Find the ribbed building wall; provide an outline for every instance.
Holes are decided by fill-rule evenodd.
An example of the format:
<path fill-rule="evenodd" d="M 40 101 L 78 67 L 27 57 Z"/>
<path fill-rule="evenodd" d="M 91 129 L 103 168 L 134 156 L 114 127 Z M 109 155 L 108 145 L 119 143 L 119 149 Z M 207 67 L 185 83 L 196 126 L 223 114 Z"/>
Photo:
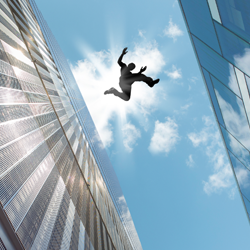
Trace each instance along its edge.
<path fill-rule="evenodd" d="M 80 92 L 79 88 L 69 67 L 68 63 L 51 31 L 48 26 L 47 22 L 45 21 L 34 0 L 30 0 L 30 2 L 46 40 L 54 59 L 64 83 L 64 85 L 69 95 L 70 100 L 85 134 L 92 152 L 100 170 L 107 188 L 123 225 L 125 230 L 134 249 L 142 250 L 142 247 L 133 222 L 132 218 L 115 172 L 113 168 L 97 130 Z"/>
<path fill-rule="evenodd" d="M 106 250 L 121 249 L 138 249 L 133 243 L 119 211 L 110 195 L 110 191 L 98 161 L 98 152 L 94 152 L 93 142 L 88 134 L 93 132 L 86 129 L 85 124 L 90 117 L 85 104 L 78 89 L 65 76 L 70 75 L 56 63 L 53 55 L 43 36 L 35 15 L 29 2 L 25 0 L 0 0 L 0 197 L 1 209 L 9 222 L 17 241 L 22 249 L 102 249 Z"/>

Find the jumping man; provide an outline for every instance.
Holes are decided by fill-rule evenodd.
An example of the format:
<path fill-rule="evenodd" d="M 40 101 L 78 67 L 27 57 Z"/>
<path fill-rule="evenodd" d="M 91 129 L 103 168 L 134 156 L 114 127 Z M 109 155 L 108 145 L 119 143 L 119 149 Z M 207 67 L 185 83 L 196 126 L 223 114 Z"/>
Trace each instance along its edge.
<path fill-rule="evenodd" d="M 119 85 L 122 91 L 123 92 L 120 92 L 114 88 L 113 87 L 108 90 L 105 91 L 104 94 L 114 94 L 114 95 L 119 97 L 125 101 L 129 101 L 131 94 L 131 90 L 132 84 L 136 81 L 141 81 L 145 82 L 148 86 L 152 87 L 161 80 L 158 79 L 154 80 L 153 79 L 142 74 L 146 69 L 147 68 L 146 66 L 141 68 L 139 72 L 134 74 L 130 72 L 135 68 L 135 64 L 133 63 L 128 64 L 128 66 L 124 63 L 122 61 L 123 56 L 127 53 L 127 48 L 124 48 L 122 53 L 118 60 L 118 64 L 120 65 L 121 69 L 121 75 L 119 79 Z"/>

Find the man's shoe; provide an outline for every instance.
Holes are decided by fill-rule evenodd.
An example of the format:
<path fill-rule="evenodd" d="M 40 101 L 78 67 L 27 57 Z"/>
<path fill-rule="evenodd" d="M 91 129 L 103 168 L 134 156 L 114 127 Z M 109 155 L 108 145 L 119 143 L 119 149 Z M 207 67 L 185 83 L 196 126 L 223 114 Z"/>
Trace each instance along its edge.
<path fill-rule="evenodd" d="M 104 95 L 108 94 L 112 94 L 113 92 L 114 87 L 113 89 L 113 87 L 111 88 L 110 89 L 105 91 L 104 94 Z"/>
<path fill-rule="evenodd" d="M 152 82 L 155 84 L 157 84 L 160 80 L 161 79 L 157 79 Z"/>
<path fill-rule="evenodd" d="M 148 85 L 151 87 L 152 87 L 160 81 L 160 79 L 157 79 L 153 81 Z"/>

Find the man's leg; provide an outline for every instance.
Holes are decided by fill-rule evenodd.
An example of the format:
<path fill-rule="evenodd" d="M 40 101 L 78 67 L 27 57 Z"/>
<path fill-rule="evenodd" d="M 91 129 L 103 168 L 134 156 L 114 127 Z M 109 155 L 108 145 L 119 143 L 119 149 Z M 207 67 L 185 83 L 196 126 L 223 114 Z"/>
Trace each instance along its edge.
<path fill-rule="evenodd" d="M 148 86 L 152 87 L 159 82 L 159 79 L 154 80 L 150 77 L 148 77 L 143 74 L 136 74 L 138 75 L 133 75 L 133 80 L 136 81 L 142 81 L 146 83 L 147 83 Z"/>
<path fill-rule="evenodd" d="M 124 92 L 120 92 L 114 88 L 112 88 L 104 92 L 104 94 L 114 94 L 114 95 L 119 97 L 125 101 L 128 101 L 130 99 L 131 91 L 132 90 Z"/>

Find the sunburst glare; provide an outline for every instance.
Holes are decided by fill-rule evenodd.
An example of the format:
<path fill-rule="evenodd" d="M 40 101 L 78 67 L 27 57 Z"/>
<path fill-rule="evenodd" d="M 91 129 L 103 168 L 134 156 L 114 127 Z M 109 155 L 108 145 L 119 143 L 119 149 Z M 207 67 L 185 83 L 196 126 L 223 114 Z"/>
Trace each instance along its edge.
<path fill-rule="evenodd" d="M 128 123 L 128 114 L 130 114 L 138 120 L 145 118 L 157 105 L 157 91 L 159 91 L 157 87 L 151 88 L 142 82 L 135 82 L 132 88 L 131 99 L 127 102 L 124 101 L 112 94 L 108 95 L 104 95 L 104 91 L 113 87 L 120 91 L 119 83 L 120 71 L 120 67 L 117 62 L 123 48 L 121 46 L 118 51 L 117 47 L 107 51 L 92 52 L 89 48 L 88 51 L 81 49 L 86 58 L 83 60 L 78 61 L 76 65 L 70 65 L 80 89 L 89 109 L 95 123 L 98 131 L 101 136 L 105 146 L 109 146 L 113 140 L 112 126 L 108 123 L 113 119 L 119 119 L 122 126 Z M 145 43 L 141 44 L 137 44 L 132 48 L 128 48 L 128 53 L 123 57 L 123 62 L 127 64 L 131 62 L 135 63 L 137 67 L 133 70 L 133 74 L 139 72 L 140 68 L 147 65 L 146 75 L 155 78 L 165 64 L 162 54 L 157 47 L 157 43 Z"/>

